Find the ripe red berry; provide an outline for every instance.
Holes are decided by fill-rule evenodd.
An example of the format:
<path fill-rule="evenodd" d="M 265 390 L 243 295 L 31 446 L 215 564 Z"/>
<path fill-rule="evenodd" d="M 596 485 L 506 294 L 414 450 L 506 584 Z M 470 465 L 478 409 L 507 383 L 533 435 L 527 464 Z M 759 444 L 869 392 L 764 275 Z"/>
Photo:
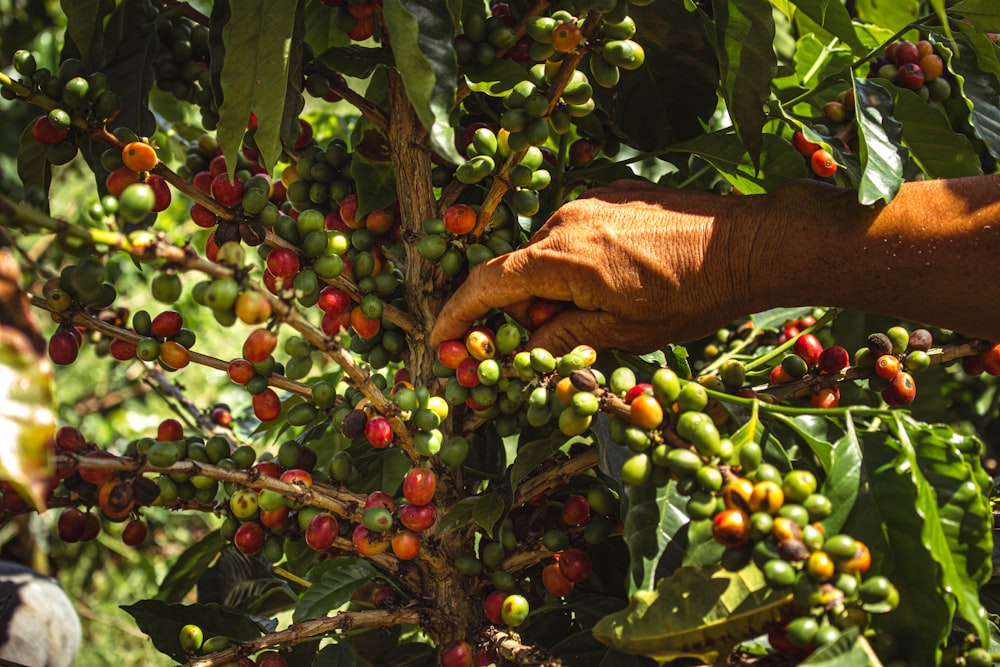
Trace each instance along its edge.
<path fill-rule="evenodd" d="M 819 144 L 814 143 L 805 138 L 804 132 L 796 130 L 793 134 L 792 143 L 793 147 L 805 157 L 811 157 L 813 153 L 820 149 Z"/>
<path fill-rule="evenodd" d="M 159 425 L 157 431 L 157 440 L 162 441 L 177 441 L 183 439 L 183 426 L 177 419 L 169 418 L 162 421 Z"/>
<path fill-rule="evenodd" d="M 48 116 L 41 116 L 35 122 L 33 126 L 32 132 L 34 139 L 40 143 L 48 145 L 53 145 L 58 143 L 65 139 L 68 133 L 68 129 L 58 130 L 51 126 Z"/>
<path fill-rule="evenodd" d="M 221 205 L 231 207 L 240 203 L 242 199 L 244 191 L 244 185 L 241 179 L 237 177 L 230 183 L 227 173 L 220 173 L 213 178 L 211 186 L 211 194 Z"/>
<path fill-rule="evenodd" d="M 826 178 L 832 176 L 837 170 L 837 165 L 830 153 L 824 149 L 820 149 L 813 153 L 810 159 L 810 165 L 814 173 L 821 178 Z"/>
<path fill-rule="evenodd" d="M 906 41 L 899 41 L 892 53 L 893 62 L 900 68 L 905 64 L 918 62 L 920 58 L 920 51 L 916 44 Z"/>
<path fill-rule="evenodd" d="M 447 208 L 442 218 L 445 224 L 446 230 L 450 233 L 457 235 L 467 234 L 473 230 L 475 226 L 477 217 L 476 213 L 470 206 L 463 204 L 455 204 Z"/>
<path fill-rule="evenodd" d="M 919 65 L 913 62 L 909 62 L 899 67 L 897 74 L 897 82 L 901 87 L 913 90 L 918 90 L 924 85 L 926 77 L 923 71 Z"/>
<path fill-rule="evenodd" d="M 846 349 L 841 346 L 834 345 L 824 349 L 820 355 L 818 360 L 818 364 L 820 372 L 826 374 L 833 374 L 838 372 L 849 365 L 850 358 Z"/>
<path fill-rule="evenodd" d="M 824 348 L 815 335 L 811 334 L 803 334 L 796 339 L 794 346 L 794 352 L 805 361 L 809 367 L 815 366 L 818 362 Z"/>
<path fill-rule="evenodd" d="M 371 445 L 378 449 L 382 449 L 391 445 L 394 436 L 392 428 L 388 420 L 384 417 L 380 416 L 376 416 L 368 420 L 365 427 L 365 435 Z"/>
<path fill-rule="evenodd" d="M 279 247 L 272 250 L 267 256 L 266 263 L 268 270 L 277 277 L 289 279 L 294 278 L 300 269 L 300 263 L 298 255 L 292 250 L 288 248 Z"/>
<path fill-rule="evenodd" d="M 558 563 L 560 571 L 565 578 L 575 583 L 580 583 L 587 580 L 591 576 L 593 567 L 589 555 L 581 549 L 575 548 L 568 548 L 560 552 L 558 556 Z"/>
<path fill-rule="evenodd" d="M 436 489 L 436 476 L 434 472 L 427 468 L 412 468 L 406 475 L 403 482 L 402 487 L 403 494 L 409 502 L 418 505 L 424 505 L 430 503 Z"/>
<path fill-rule="evenodd" d="M 590 505 L 586 497 L 579 495 L 570 495 L 564 502 L 561 511 L 561 516 L 564 522 L 570 526 L 578 526 L 582 525 L 588 521 L 590 517 L 591 511 Z"/>

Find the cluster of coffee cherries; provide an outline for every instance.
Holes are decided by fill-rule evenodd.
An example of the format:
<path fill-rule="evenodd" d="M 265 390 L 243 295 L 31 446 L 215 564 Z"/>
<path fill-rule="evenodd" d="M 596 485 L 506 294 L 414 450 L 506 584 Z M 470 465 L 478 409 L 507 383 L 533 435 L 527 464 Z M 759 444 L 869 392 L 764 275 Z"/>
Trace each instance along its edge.
<path fill-rule="evenodd" d="M 77 311 L 103 317 L 117 297 L 117 291 L 105 266 L 97 258 L 87 257 L 76 264 L 68 265 L 61 270 L 60 275 L 47 280 L 43 286 L 42 292 L 47 308 L 53 313 L 53 319 L 62 320 Z M 60 365 L 72 364 L 77 358 L 84 339 L 80 329 L 69 324 L 67 320 L 59 326 L 49 339 L 48 354 L 53 363 Z"/>
<path fill-rule="evenodd" d="M 871 554 L 864 543 L 846 534 L 827 536 L 820 522 L 832 513 L 831 500 L 817 490 L 817 478 L 808 470 L 792 470 L 782 476 L 772 465 L 761 463 L 754 468 L 745 465 L 741 470 L 745 477 L 727 469 L 717 475 L 708 475 L 701 472 L 718 469 L 704 468 L 694 475 L 698 490 L 692 493 L 688 508 L 704 512 L 697 518 L 711 518 L 713 539 L 727 548 L 721 562 L 730 570 L 740 569 L 752 561 L 762 572 L 767 583 L 774 588 L 791 592 L 800 615 L 787 623 L 772 629 L 769 636 L 772 647 L 779 652 L 800 656 L 837 641 L 842 631 L 850 627 L 866 627 L 868 613 L 885 613 L 895 608 L 899 600 L 898 590 L 882 575 L 863 577 L 871 565 Z M 703 499 L 695 501 L 695 493 L 703 494 Z M 709 491 L 720 480 L 722 486 Z"/>
<path fill-rule="evenodd" d="M 14 55 L 13 62 L 15 70 L 21 77 L 18 82 L 48 97 L 58 105 L 36 120 L 32 129 L 32 135 L 36 141 L 46 146 L 45 155 L 47 161 L 56 165 L 66 164 L 76 156 L 78 149 L 72 123 L 74 115 L 90 120 L 103 122 L 117 115 L 121 107 L 121 102 L 117 94 L 111 91 L 107 76 L 100 72 L 89 72 L 82 60 L 70 58 L 61 61 L 58 72 L 53 72 L 46 68 L 39 68 L 32 53 L 25 50 L 18 50 Z M 13 99 L 14 94 L 4 87 L 3 94 L 5 98 Z"/>
<path fill-rule="evenodd" d="M 354 2 L 346 0 L 321 0 L 321 4 L 333 9 L 334 25 L 354 41 L 364 41 L 375 36 L 378 26 L 377 16 L 381 10 L 382 0 L 370 0 L 366 2 Z"/>
<path fill-rule="evenodd" d="M 186 656 L 193 657 L 200 655 L 206 655 L 224 650 L 230 646 L 231 642 L 227 636 L 217 635 L 206 637 L 202 628 L 196 624 L 185 624 L 178 633 L 178 643 Z M 255 657 L 244 656 L 229 664 L 239 667 L 288 667 L 288 661 L 281 653 L 271 650 L 259 652 Z"/>
<path fill-rule="evenodd" d="M 831 153 L 819 144 L 809 141 L 801 130 L 795 130 L 791 142 L 794 148 L 808 160 L 810 168 L 818 178 L 829 178 L 836 173 L 838 166 Z"/>
<path fill-rule="evenodd" d="M 423 258 L 438 263 L 443 274 L 447 276 L 459 275 L 467 266 L 472 266 L 511 251 L 516 238 L 516 233 L 511 225 L 507 224 L 509 218 L 513 218 L 505 205 L 501 205 L 494 214 L 487 232 L 480 240 L 472 241 L 467 237 L 475 228 L 478 213 L 476 207 L 465 204 L 455 204 L 448 207 L 441 218 L 431 218 L 422 223 L 423 235 L 418 244 L 418 251 Z M 476 132 L 490 132 L 487 128 L 481 128 Z M 537 207 L 537 199 L 532 205 Z"/>
<path fill-rule="evenodd" d="M 926 101 L 943 102 L 951 96 L 952 88 L 947 79 L 947 72 L 942 57 L 935 52 L 933 43 L 927 40 L 921 40 L 915 43 L 904 40 L 900 40 L 887 45 L 884 53 L 871 64 L 869 71 L 869 78 L 876 77 L 886 79 L 899 87 L 914 91 Z"/>

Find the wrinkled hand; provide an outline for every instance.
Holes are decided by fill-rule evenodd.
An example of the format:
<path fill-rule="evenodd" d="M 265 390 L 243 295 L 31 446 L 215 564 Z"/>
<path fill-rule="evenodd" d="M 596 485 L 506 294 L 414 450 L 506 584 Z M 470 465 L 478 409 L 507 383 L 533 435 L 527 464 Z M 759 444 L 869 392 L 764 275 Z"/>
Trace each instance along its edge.
<path fill-rule="evenodd" d="M 636 352 L 648 352 L 672 342 L 683 342 L 706 335 L 746 311 L 746 293 L 749 283 L 747 256 L 754 234 L 744 197 L 724 197 L 670 189 L 641 181 L 620 181 L 609 187 L 594 190 L 560 208 L 525 247 L 477 266 L 441 311 L 431 335 L 431 345 L 459 337 L 492 308 L 500 308 L 525 325 L 529 303 L 537 297 L 573 304 L 530 334 L 529 347 L 541 346 L 560 354 L 581 343 Z"/>

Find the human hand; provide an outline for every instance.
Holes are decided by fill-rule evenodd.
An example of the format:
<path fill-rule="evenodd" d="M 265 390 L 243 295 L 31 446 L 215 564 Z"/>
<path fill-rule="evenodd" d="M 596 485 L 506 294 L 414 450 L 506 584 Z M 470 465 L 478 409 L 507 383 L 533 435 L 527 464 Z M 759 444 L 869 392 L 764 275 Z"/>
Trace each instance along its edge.
<path fill-rule="evenodd" d="M 748 256 L 760 217 L 753 197 L 726 197 L 670 189 L 642 181 L 619 181 L 611 186 L 594 190 L 560 208 L 525 247 L 477 266 L 440 313 L 431 335 L 431 345 L 459 337 L 492 308 L 500 308 L 527 326 L 529 305 L 537 298 L 565 302 L 569 307 L 531 333 L 529 347 L 542 346 L 558 355 L 581 343 L 634 352 L 648 352 L 672 342 L 684 342 L 706 335 L 748 310 Z"/>

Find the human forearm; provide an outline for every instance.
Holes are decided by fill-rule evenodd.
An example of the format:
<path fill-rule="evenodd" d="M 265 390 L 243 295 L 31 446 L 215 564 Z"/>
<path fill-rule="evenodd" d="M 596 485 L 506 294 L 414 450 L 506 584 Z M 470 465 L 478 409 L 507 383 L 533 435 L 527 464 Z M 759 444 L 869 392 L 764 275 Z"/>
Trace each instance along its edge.
<path fill-rule="evenodd" d="M 751 258 L 754 275 L 760 276 L 763 292 L 777 305 L 821 304 L 859 309 L 951 328 L 971 336 L 1000 340 L 1000 310 L 993 306 L 1000 302 L 1000 192 L 1000 176 L 930 181 L 906 184 L 891 204 L 865 207 L 857 203 L 855 192 L 807 182 L 795 183 L 767 196 L 770 209 L 776 211 L 775 219 L 759 232 L 766 250 Z"/>

